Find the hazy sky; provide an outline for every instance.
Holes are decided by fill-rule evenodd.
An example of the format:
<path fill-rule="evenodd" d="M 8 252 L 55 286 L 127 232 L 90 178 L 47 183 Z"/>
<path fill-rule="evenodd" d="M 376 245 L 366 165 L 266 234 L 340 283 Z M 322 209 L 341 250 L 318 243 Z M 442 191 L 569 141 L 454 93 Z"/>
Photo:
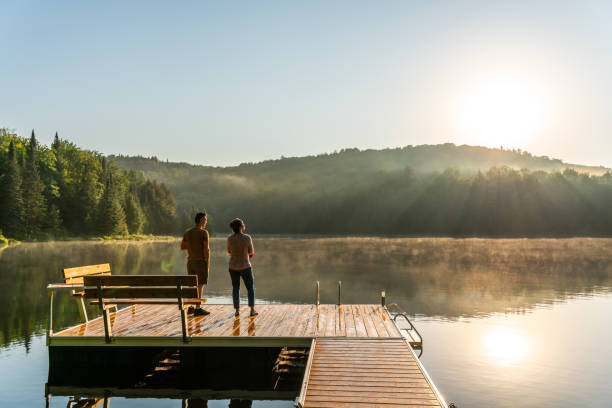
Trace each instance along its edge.
<path fill-rule="evenodd" d="M 576 163 L 612 166 L 612 80 L 612 1 L 525 1 L 336 1 L 220 2 L 50 1 L 0 0 L 0 126 L 14 129 L 26 137 L 33 127 L 42 143 L 49 144 L 55 131 L 81 146 L 105 153 L 155 155 L 162 159 L 217 165 L 320 153 L 348 147 L 375 148 L 444 143 L 514 147 Z"/>

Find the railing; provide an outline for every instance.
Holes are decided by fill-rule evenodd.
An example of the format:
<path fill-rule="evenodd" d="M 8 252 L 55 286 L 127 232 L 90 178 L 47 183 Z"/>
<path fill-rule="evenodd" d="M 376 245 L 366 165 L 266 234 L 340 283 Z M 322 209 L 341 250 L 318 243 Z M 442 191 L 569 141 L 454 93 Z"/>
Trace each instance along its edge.
<path fill-rule="evenodd" d="M 387 306 L 387 309 L 391 315 L 398 328 L 405 330 L 410 338 L 408 340 L 412 348 L 420 350 L 419 359 L 422 355 L 423 351 L 423 339 L 421 335 L 409 318 L 407 313 L 396 303 L 392 303 Z M 408 323 L 408 327 L 401 327 L 398 323 L 398 318 L 402 318 Z"/>

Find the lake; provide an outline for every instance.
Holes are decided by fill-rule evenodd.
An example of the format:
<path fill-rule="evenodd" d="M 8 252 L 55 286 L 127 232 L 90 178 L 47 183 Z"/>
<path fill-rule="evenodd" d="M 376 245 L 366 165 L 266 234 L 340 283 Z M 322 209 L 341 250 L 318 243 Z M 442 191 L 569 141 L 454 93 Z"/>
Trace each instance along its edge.
<path fill-rule="evenodd" d="M 413 317 L 413 322 L 424 338 L 422 362 L 446 400 L 461 407 L 547 407 L 570 406 L 593 407 L 612 406 L 612 390 L 609 379 L 612 374 L 612 327 L 609 316 L 612 309 L 612 239 L 573 238 L 569 239 L 460 239 L 438 238 L 276 238 L 254 236 L 256 254 L 253 260 L 257 303 L 313 303 L 315 281 L 321 281 L 321 303 L 336 303 L 337 281 L 342 281 L 344 303 L 380 303 L 380 290 L 386 290 L 388 303 L 397 303 Z M 110 262 L 114 274 L 183 274 L 186 260 L 177 242 L 78 242 L 23 244 L 0 251 L 0 373 L 0 406 L 44 406 L 48 366 L 45 338 L 48 310 L 47 283 L 62 281 L 60 268 Z M 212 243 L 211 278 L 206 291 L 211 303 L 231 303 L 231 288 L 223 238 L 214 238 Z M 75 299 L 65 293 L 57 297 L 54 320 L 57 329 L 81 322 Z M 182 407 L 181 399 L 147 398 L 112 398 L 112 407 Z M 257 396 L 243 395 L 253 403 L 225 399 L 208 401 L 208 407 L 251 406 L 293 407 L 293 400 L 268 401 Z M 53 397 L 49 400 L 52 407 L 66 407 L 70 397 Z M 204 401 L 188 406 L 207 406 Z"/>

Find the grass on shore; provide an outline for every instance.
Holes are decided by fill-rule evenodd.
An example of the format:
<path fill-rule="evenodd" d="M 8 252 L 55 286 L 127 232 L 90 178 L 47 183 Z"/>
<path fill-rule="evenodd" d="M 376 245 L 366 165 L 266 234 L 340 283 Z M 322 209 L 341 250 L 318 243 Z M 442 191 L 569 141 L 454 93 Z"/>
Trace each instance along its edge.
<path fill-rule="evenodd" d="M 67 235 L 53 236 L 39 237 L 35 239 L 28 239 L 23 241 L 24 242 L 36 242 L 87 241 L 173 241 L 179 238 L 175 236 L 145 234 L 131 234 L 127 235 L 94 236 L 65 236 Z M 22 241 L 15 240 L 15 239 L 5 237 L 0 230 L 0 248 L 4 248 L 22 243 Z"/>

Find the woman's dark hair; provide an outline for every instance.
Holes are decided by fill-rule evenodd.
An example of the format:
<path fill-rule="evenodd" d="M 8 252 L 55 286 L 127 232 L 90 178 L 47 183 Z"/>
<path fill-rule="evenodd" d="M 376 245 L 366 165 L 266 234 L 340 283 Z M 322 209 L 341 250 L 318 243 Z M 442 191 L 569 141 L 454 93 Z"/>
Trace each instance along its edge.
<path fill-rule="evenodd" d="M 232 220 L 229 225 L 233 232 L 235 233 L 239 233 L 244 225 L 244 223 L 240 218 L 236 218 Z"/>
<path fill-rule="evenodd" d="M 201 220 L 207 217 L 207 216 L 206 212 L 198 212 L 195 216 L 195 224 L 198 225 L 200 224 Z"/>

